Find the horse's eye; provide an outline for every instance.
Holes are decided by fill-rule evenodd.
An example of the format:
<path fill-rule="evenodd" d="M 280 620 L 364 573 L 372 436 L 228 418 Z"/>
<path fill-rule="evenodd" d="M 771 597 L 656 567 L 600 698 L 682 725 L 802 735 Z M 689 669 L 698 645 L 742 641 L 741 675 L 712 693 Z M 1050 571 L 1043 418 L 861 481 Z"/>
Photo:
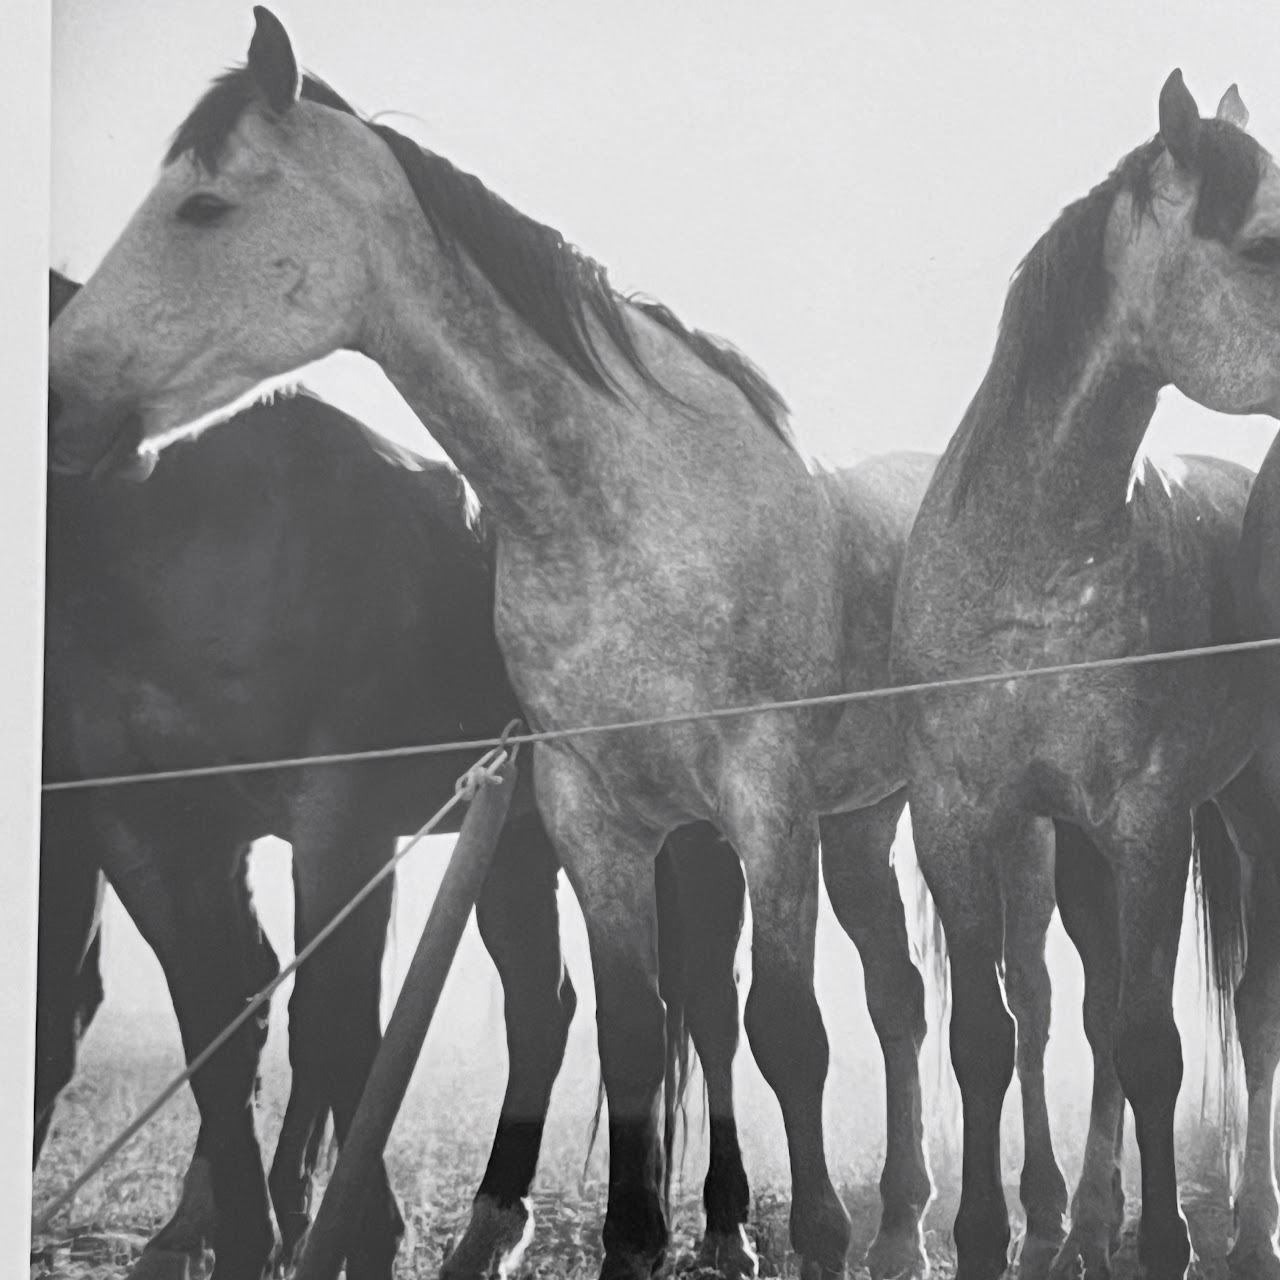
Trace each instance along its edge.
<path fill-rule="evenodd" d="M 179 207 L 176 215 L 179 220 L 195 226 L 207 226 L 215 224 L 229 212 L 232 206 L 220 197 L 209 193 L 197 193 L 188 197 Z"/>
<path fill-rule="evenodd" d="M 1252 241 L 1241 250 L 1241 256 L 1247 261 L 1260 266 L 1273 266 L 1280 265 L 1280 237 L 1272 236 L 1266 236 Z"/>

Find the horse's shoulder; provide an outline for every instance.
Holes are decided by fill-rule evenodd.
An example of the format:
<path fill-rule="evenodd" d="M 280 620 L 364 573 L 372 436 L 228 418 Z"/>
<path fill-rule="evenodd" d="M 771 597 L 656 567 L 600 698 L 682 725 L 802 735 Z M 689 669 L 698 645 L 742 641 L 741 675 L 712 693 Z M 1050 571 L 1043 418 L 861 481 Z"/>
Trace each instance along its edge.
<path fill-rule="evenodd" d="M 1178 455 L 1161 465 L 1144 458 L 1135 473 L 1131 493 L 1130 506 L 1137 528 L 1149 537 L 1191 537 L 1196 540 L 1232 541 L 1238 538 L 1255 472 L 1238 463 L 1207 455 Z"/>
<path fill-rule="evenodd" d="M 924 453 L 903 451 L 871 456 L 844 467 L 824 473 L 822 479 L 849 520 L 880 532 L 889 539 L 905 541 L 937 465 L 937 456 Z"/>

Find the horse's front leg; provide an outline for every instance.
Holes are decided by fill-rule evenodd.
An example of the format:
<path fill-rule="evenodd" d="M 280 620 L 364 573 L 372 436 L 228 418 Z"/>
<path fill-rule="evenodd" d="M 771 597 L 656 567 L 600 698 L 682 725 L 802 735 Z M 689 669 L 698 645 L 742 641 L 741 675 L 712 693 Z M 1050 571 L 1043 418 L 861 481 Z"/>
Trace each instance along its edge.
<path fill-rule="evenodd" d="M 1081 958 L 1085 979 L 1083 1024 L 1093 1057 L 1093 1080 L 1090 1121 L 1081 1174 L 1071 1202 L 1071 1227 L 1050 1271 L 1055 1280 L 1068 1280 L 1083 1271 L 1090 1280 L 1109 1280 L 1111 1258 L 1121 1238 L 1125 1205 L 1120 1162 L 1124 1117 L 1124 1097 L 1115 1068 L 1115 1021 L 1118 1003 L 1120 960 L 1119 918 L 1114 875 L 1091 840 L 1074 823 L 1056 823 L 1055 893 L 1063 926 Z"/>
<path fill-rule="evenodd" d="M 563 866 L 578 897 L 586 922 L 596 988 L 599 1053 L 608 1106 L 609 1142 L 609 1198 L 603 1233 L 605 1255 L 601 1275 L 609 1280 L 649 1280 L 665 1259 L 668 1236 L 662 1193 L 663 1162 L 660 1105 L 664 1076 L 665 1016 L 659 991 L 654 875 L 654 862 L 664 833 L 633 822 L 600 786 L 594 773 L 568 751 L 538 748 L 534 756 L 538 803 Z"/>
<path fill-rule="evenodd" d="M 381 970 L 392 903 L 392 879 L 384 880 L 297 971 L 290 1007 L 290 1057 L 295 1089 L 303 1088 L 314 1116 L 325 1103 L 330 1106 L 339 1146 L 345 1138 L 381 1042 L 380 1018 Z M 326 768 L 310 771 L 295 794 L 295 818 L 291 825 L 295 889 L 295 948 L 300 952 L 394 854 L 395 838 L 387 829 L 383 800 L 367 771 Z M 345 1271 L 350 1280 L 390 1280 L 404 1224 L 382 1159 L 369 1176 L 360 1217 L 348 1236 Z"/>
<path fill-rule="evenodd" d="M 1174 1143 L 1174 1111 L 1184 1069 L 1180 1039 L 1173 1015 L 1172 992 L 1192 842 L 1190 811 L 1157 796 L 1124 796 L 1109 829 L 1098 834 L 1098 846 L 1115 874 L 1120 920 L 1121 966 L 1114 1060 L 1122 1089 L 1133 1111 L 1142 1169 L 1142 1206 L 1138 1254 L 1150 1280 L 1182 1280 L 1191 1262 L 1191 1245 L 1178 1197 Z"/>
<path fill-rule="evenodd" d="M 493 1274 L 513 1275 L 534 1230 L 529 1195 L 538 1160 L 552 1088 L 561 1066 L 577 998 L 562 956 L 557 895 L 558 865 L 555 852 L 539 819 L 533 816 L 507 823 L 500 837 L 494 860 L 477 904 L 477 926 L 502 981 L 508 1053 L 508 1082 L 489 1159 L 464 1236 L 443 1265 L 443 1280 L 485 1280 Z"/>
<path fill-rule="evenodd" d="M 826 1160 L 822 1121 L 823 1095 L 830 1051 L 814 988 L 814 957 L 819 885 L 819 831 L 801 768 L 786 761 L 786 747 L 762 735 L 759 745 L 739 754 L 723 789 L 724 832 L 744 860 L 753 920 L 753 979 L 745 1010 L 745 1025 L 756 1062 L 779 1101 L 788 1141 L 792 1179 L 791 1240 L 801 1259 L 802 1280 L 843 1275 L 851 1233 L 850 1220 L 832 1184 Z"/>
<path fill-rule="evenodd" d="M 1045 956 L 1047 932 L 1055 909 L 1054 852 L 1053 828 L 1045 820 L 1029 825 L 1029 843 L 1012 851 L 1002 870 L 1006 918 L 1005 955 L 1008 1001 L 1017 1025 L 1016 1067 L 1022 1099 L 1024 1142 L 1024 1158 L 1019 1193 L 1026 1215 L 1026 1227 L 1019 1252 L 1019 1280 L 1045 1280 L 1066 1236 L 1065 1219 L 1068 1201 L 1066 1183 L 1055 1159 L 1045 1094 L 1044 1063 L 1049 1037 L 1053 990 Z"/>
<path fill-rule="evenodd" d="M 886 1157 L 881 1179 L 882 1219 L 865 1261 L 873 1280 L 924 1275 L 928 1270 L 921 1221 L 933 1192 L 924 1150 L 919 1055 L 926 1031 L 923 981 L 912 960 L 903 906 L 891 856 L 892 845 L 906 798 L 901 791 L 866 809 L 822 818 L 820 825 L 824 879 L 837 919 L 860 952 L 868 1009 L 883 1051 L 886 1081 Z"/>
<path fill-rule="evenodd" d="M 999 868 L 1008 853 L 1027 844 L 1030 821 L 1015 815 L 996 816 L 986 804 L 970 799 L 953 779 L 941 786 L 934 781 L 946 775 L 931 759 L 914 768 L 910 799 L 917 858 L 945 930 L 952 980 L 951 1055 L 963 1102 L 963 1154 L 961 1200 L 953 1231 L 957 1252 L 957 1280 L 993 1280 L 1006 1272 L 1011 1234 L 1000 1163 L 1000 1119 L 1015 1063 L 1015 1023 L 1005 1003 L 1001 980 L 1003 961 L 1003 911 Z"/>
<path fill-rule="evenodd" d="M 1280 1057 L 1280 809 L 1255 761 L 1218 799 L 1248 860 L 1247 957 L 1244 972 L 1234 994 L 1237 1029 L 1244 1062 L 1248 1103 L 1248 1117 L 1244 1158 L 1234 1203 L 1235 1231 L 1229 1262 L 1235 1278 L 1280 1279 L 1280 1252 L 1277 1248 L 1277 1227 L 1280 1222 L 1280 1198 L 1277 1193 L 1274 1148 L 1275 1114 L 1274 1081 Z"/>

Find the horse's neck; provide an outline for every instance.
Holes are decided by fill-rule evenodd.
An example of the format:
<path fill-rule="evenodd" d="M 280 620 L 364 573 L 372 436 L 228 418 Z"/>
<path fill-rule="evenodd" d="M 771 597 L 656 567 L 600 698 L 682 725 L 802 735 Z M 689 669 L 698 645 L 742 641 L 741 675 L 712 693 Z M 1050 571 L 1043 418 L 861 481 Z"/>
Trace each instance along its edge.
<path fill-rule="evenodd" d="M 594 320 L 587 321 L 601 359 L 620 390 L 616 397 L 589 385 L 512 311 L 488 281 L 466 263 L 467 281 L 441 280 L 441 272 L 400 271 L 380 325 L 378 345 L 367 350 L 477 492 L 484 511 L 505 536 L 540 540 L 563 532 L 579 540 L 624 529 L 646 502 L 639 489 L 670 490 L 669 474 L 683 475 L 682 493 L 715 472 L 714 459 L 726 450 L 734 454 L 779 443 L 740 405 L 740 396 L 678 338 L 631 310 L 625 317 L 642 359 L 672 396 L 650 384 L 629 366 Z M 691 410 L 717 419 L 713 429 L 701 430 Z"/>
<path fill-rule="evenodd" d="M 538 349 L 540 341 L 504 304 L 489 284 L 467 265 L 470 286 L 435 276 L 425 288 L 406 271 L 394 287 L 378 329 L 378 341 L 367 351 L 476 491 L 485 510 L 503 526 L 538 534 L 561 523 L 568 455 L 577 450 L 576 472 L 584 470 L 593 436 L 593 422 L 608 413 L 608 400 L 583 384 L 548 351 Z"/>
<path fill-rule="evenodd" d="M 1052 369 L 1032 373 L 1018 402 L 1006 411 L 1011 414 L 1000 448 L 991 449 L 969 499 L 971 509 L 998 513 L 1007 538 L 1030 549 L 1040 545 L 1088 545 L 1112 535 L 1126 516 L 1131 471 L 1155 408 L 1159 386 L 1149 373 L 1126 358 L 1122 343 L 1103 332 L 1074 370 Z M 997 367 L 1006 354 L 1002 340 L 989 376 L 1017 378 L 1017 371 Z"/>

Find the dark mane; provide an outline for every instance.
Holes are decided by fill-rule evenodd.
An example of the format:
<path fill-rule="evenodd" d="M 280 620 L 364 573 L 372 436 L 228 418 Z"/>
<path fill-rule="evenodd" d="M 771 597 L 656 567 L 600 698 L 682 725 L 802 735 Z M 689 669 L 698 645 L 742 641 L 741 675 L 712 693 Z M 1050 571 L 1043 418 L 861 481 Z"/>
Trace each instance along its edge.
<path fill-rule="evenodd" d="M 606 270 L 550 228 L 519 212 L 477 179 L 382 123 L 363 120 L 391 149 L 401 166 L 435 235 L 450 254 L 463 250 L 504 300 L 588 385 L 616 398 L 619 391 L 592 337 L 591 322 L 598 324 L 629 368 L 657 391 L 664 390 L 641 358 L 625 322 L 624 301 L 609 283 Z M 168 164 L 189 153 L 212 174 L 228 137 L 247 106 L 258 99 L 257 85 L 246 68 L 237 66 L 216 79 L 176 132 L 165 159 Z M 738 385 L 764 421 L 790 446 L 795 448 L 781 397 L 744 357 L 698 331 L 689 331 L 664 307 L 661 315 L 645 310 L 708 365 Z M 302 98 L 365 119 L 323 82 L 308 74 L 302 81 Z"/>
<path fill-rule="evenodd" d="M 1065 209 L 1020 263 L 1010 285 L 1000 322 L 994 358 L 945 453 L 940 469 L 954 467 L 953 515 L 962 509 L 974 479 L 1022 426 L 1029 393 L 1047 379 L 1068 376 L 1077 369 L 1110 302 L 1112 280 L 1104 262 L 1104 242 L 1109 215 L 1119 194 L 1130 194 L 1138 217 L 1153 216 L 1153 167 L 1166 148 L 1158 135 L 1127 155 L 1104 181 Z M 1236 233 L 1251 202 L 1261 174 L 1261 148 L 1243 132 L 1221 121 L 1203 121 L 1200 158 L 1202 177 L 1193 227 L 1196 234 L 1227 240 Z"/>
<path fill-rule="evenodd" d="M 728 341 L 700 330 L 688 330 L 667 306 L 655 301 L 632 296 L 627 300 L 645 315 L 679 338 L 706 364 L 738 387 L 761 419 L 793 449 L 798 447 L 789 422 L 790 409 L 784 398 L 755 364 Z"/>
<path fill-rule="evenodd" d="M 216 173 L 221 152 L 245 109 L 261 96 L 254 79 L 244 65 L 228 69 L 215 79 L 175 132 L 163 162 L 168 166 L 184 155 L 191 154 L 208 174 Z M 359 114 L 353 107 L 319 78 L 308 74 L 303 79 L 301 89 L 302 98 L 354 116 Z"/>

